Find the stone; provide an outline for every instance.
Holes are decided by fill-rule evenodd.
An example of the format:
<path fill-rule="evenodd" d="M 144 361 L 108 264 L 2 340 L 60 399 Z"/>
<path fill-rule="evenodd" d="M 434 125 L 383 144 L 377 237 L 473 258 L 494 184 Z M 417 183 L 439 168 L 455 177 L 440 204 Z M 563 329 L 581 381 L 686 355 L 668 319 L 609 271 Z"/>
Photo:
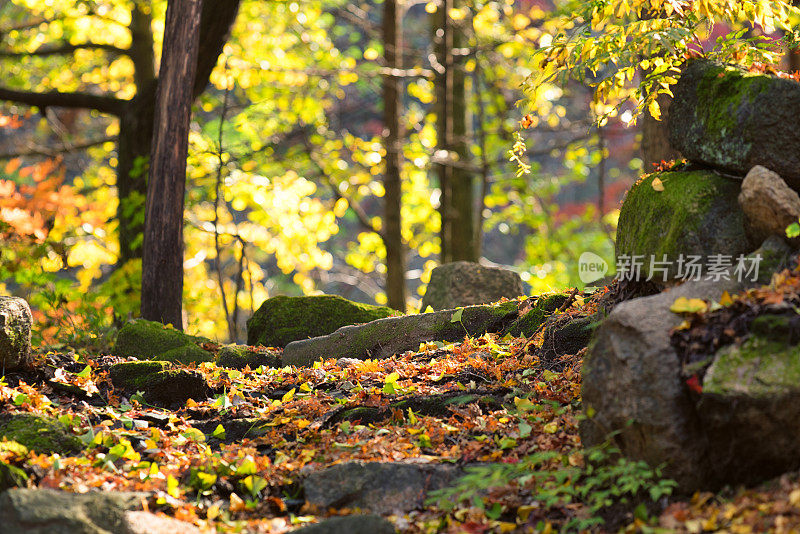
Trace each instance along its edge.
<path fill-rule="evenodd" d="M 640 280 L 645 280 L 651 273 L 651 258 L 658 262 L 667 257 L 667 280 L 679 277 L 678 260 L 680 256 L 701 256 L 701 263 L 705 263 L 709 256 L 720 254 L 735 258 L 740 254 L 746 254 L 757 248 L 747 241 L 744 225 L 744 214 L 738 202 L 740 182 L 719 175 L 708 170 L 658 172 L 645 176 L 628 191 L 621 208 L 618 223 L 616 247 L 617 262 L 623 257 L 640 256 L 641 268 Z M 663 273 L 657 269 L 652 272 L 655 281 L 663 282 Z M 659 179 L 664 188 L 660 191 L 653 187 L 654 179 Z"/>
<path fill-rule="evenodd" d="M 24 487 L 27 485 L 28 477 L 26 473 L 20 468 L 0 460 L 0 493 L 10 488 L 17 487 Z"/>
<path fill-rule="evenodd" d="M 353 302 L 336 295 L 294 297 L 278 296 L 267 299 L 247 322 L 247 345 L 262 345 L 268 347 L 285 347 L 290 342 L 329 334 L 344 326 L 364 323 L 399 314 L 391 308 Z"/>
<path fill-rule="evenodd" d="M 352 461 L 338 464 L 311 473 L 302 482 L 308 504 L 321 510 L 347 508 L 368 511 L 378 514 L 386 514 L 411 511 L 423 507 L 428 492 L 446 487 L 457 480 L 464 473 L 460 467 L 450 464 L 439 464 L 423 462 L 373 462 Z"/>
<path fill-rule="evenodd" d="M 28 303 L 23 299 L 16 297 L 0 296 L 0 356 L 1 364 L 0 373 L 21 368 L 29 363 L 31 344 L 31 335 L 32 315 Z"/>
<path fill-rule="evenodd" d="M 293 342 L 287 345 L 281 357 L 284 365 L 309 366 L 319 359 L 335 358 L 381 359 L 410 350 L 418 350 L 420 343 L 435 341 L 456 341 L 468 336 L 480 336 L 487 332 L 500 332 L 518 317 L 517 302 L 507 302 L 496 305 L 474 306 L 437 312 L 380 319 L 363 325 L 343 327 L 329 335 Z"/>
<path fill-rule="evenodd" d="M 269 350 L 263 347 L 254 347 L 243 345 L 232 344 L 221 347 L 217 354 L 216 362 L 217 366 L 222 367 L 236 369 L 243 369 L 247 367 L 254 370 L 261 366 L 268 367 L 278 368 L 282 367 L 280 354 L 276 351 Z"/>
<path fill-rule="evenodd" d="M 542 358 L 547 361 L 553 361 L 563 355 L 574 355 L 588 346 L 594 331 L 602 319 L 597 316 L 568 317 L 557 317 L 555 321 L 548 322 L 544 330 L 541 351 Z"/>
<path fill-rule="evenodd" d="M 697 404 L 699 421 L 707 436 L 710 453 L 707 461 L 713 471 L 712 477 L 720 483 L 735 484 L 754 484 L 800 467 L 800 427 L 796 424 L 800 416 L 800 358 L 800 326 L 797 315 L 791 311 L 791 315 L 767 315 L 759 317 L 752 324 L 750 337 L 740 345 L 731 345 L 718 350 L 704 377 L 701 396 Z"/>
<path fill-rule="evenodd" d="M 0 495 L 0 531 L 9 533 L 42 534 L 137 534 L 142 531 L 131 531 L 125 518 L 125 511 L 141 509 L 143 500 L 147 499 L 148 494 L 129 492 L 94 492 L 79 494 L 47 489 L 10 489 Z"/>
<path fill-rule="evenodd" d="M 569 298 L 569 293 L 562 292 L 546 295 L 542 295 L 537 298 L 533 306 L 509 325 L 502 333 L 507 334 L 517 337 L 523 336 L 529 338 L 534 335 L 553 313 L 559 309 Z"/>
<path fill-rule="evenodd" d="M 317 524 L 307 526 L 293 531 L 294 534 L 395 534 L 395 527 L 388 521 L 377 515 L 349 515 L 326 519 Z"/>
<path fill-rule="evenodd" d="M 740 205 L 745 215 L 745 227 L 751 241 L 761 242 L 773 235 L 788 239 L 785 233 L 786 227 L 800 218 L 800 195 L 788 186 L 784 180 L 776 173 L 762 166 L 755 166 L 748 173 L 743 181 L 738 199 Z M 797 245 L 799 240 L 795 239 L 792 244 Z"/>
<path fill-rule="evenodd" d="M 169 407 L 175 405 L 183 404 L 190 398 L 197 401 L 201 401 L 208 397 L 209 390 L 208 385 L 202 375 L 194 371 L 173 368 L 171 362 L 159 361 L 141 361 L 117 363 L 110 368 L 111 381 L 115 388 L 121 388 L 131 395 L 141 391 L 145 402 L 156 406 Z"/>
<path fill-rule="evenodd" d="M 429 305 L 434 311 L 444 310 L 467 306 L 492 303 L 504 298 L 513 299 L 525 293 L 522 281 L 518 273 L 504 268 L 488 267 L 473 262 L 459 261 L 438 266 L 433 270 L 422 301 L 421 310 L 425 311 Z"/>
<path fill-rule="evenodd" d="M 134 357 L 141 360 L 149 360 L 170 361 L 185 364 L 206 362 L 214 360 L 214 354 L 201 348 L 202 343 L 211 343 L 209 339 L 201 337 L 188 335 L 170 326 L 153 321 L 138 319 L 128 323 L 120 329 L 113 353 L 118 356 L 127 357 Z"/>
<path fill-rule="evenodd" d="M 796 112 L 800 107 L 800 82 L 765 74 L 752 73 L 734 66 L 706 60 L 696 60 L 688 63 L 673 91 L 674 97 L 671 106 L 668 126 L 670 142 L 687 160 L 699 162 L 743 176 L 756 165 L 762 165 L 779 174 L 794 190 L 800 188 L 800 115 Z"/>
<path fill-rule="evenodd" d="M 12 413 L 0 416 L 0 440 L 4 439 L 15 442 L 27 448 L 41 454 L 48 454 L 57 453 L 63 455 L 70 455 L 75 454 L 83 448 L 79 439 L 63 424 L 57 420 L 42 416 L 25 413 Z"/>
<path fill-rule="evenodd" d="M 680 378 L 680 362 L 670 342 L 670 331 L 683 321 L 683 317 L 670 311 L 673 302 L 680 297 L 718 300 L 724 291 L 732 293 L 744 288 L 738 281 L 690 281 L 659 294 L 629 300 L 616 305 L 598 328 L 583 363 L 582 397 L 587 418 L 580 425 L 582 443 L 587 447 L 603 444 L 611 433 L 617 432 L 613 439 L 627 457 L 645 461 L 652 466 L 664 465 L 664 475 L 677 481 L 683 491 L 691 491 L 705 487 L 713 478 L 707 461 L 708 445 L 688 389 Z"/>

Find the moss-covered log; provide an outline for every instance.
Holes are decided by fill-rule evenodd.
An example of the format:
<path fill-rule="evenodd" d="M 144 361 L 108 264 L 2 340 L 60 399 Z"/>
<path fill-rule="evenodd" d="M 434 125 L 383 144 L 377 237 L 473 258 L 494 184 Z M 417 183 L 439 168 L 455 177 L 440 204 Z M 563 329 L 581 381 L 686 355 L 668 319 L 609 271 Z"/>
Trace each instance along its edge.
<path fill-rule="evenodd" d="M 512 301 L 492 306 L 475 306 L 424 314 L 384 318 L 359 326 L 346 326 L 329 335 L 291 343 L 285 347 L 282 360 L 284 365 L 308 366 L 321 359 L 346 357 L 363 359 L 372 358 L 383 358 L 409 350 L 417 350 L 420 343 L 434 341 L 456 341 L 468 335 L 478 336 L 488 332 L 500 332 L 518 316 L 517 303 Z"/>
<path fill-rule="evenodd" d="M 673 92 L 675 97 L 671 105 L 669 118 L 670 142 L 689 160 L 700 162 L 744 176 L 754 165 L 762 165 L 779 174 L 795 191 L 800 189 L 800 82 L 765 74 L 751 73 L 735 67 L 698 59 L 688 64 Z"/>

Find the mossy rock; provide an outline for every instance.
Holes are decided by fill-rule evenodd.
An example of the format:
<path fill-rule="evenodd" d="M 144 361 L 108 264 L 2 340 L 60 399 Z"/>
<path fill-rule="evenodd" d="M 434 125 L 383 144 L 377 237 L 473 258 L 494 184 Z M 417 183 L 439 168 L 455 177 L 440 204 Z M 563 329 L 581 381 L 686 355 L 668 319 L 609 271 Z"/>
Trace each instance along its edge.
<path fill-rule="evenodd" d="M 756 165 L 761 165 L 777 173 L 796 191 L 800 185 L 800 114 L 796 113 L 800 106 L 800 82 L 765 74 L 750 72 L 737 67 L 706 60 L 696 60 L 688 63 L 675 87 L 669 115 L 670 143 L 690 161 L 700 162 L 743 176 Z"/>
<path fill-rule="evenodd" d="M 0 417 L 0 439 L 14 441 L 30 450 L 43 454 L 49 454 L 56 453 L 64 455 L 76 454 L 82 447 L 80 440 L 64 425 L 56 420 L 41 416 L 30 414 L 9 414 Z"/>
<path fill-rule="evenodd" d="M 177 404 L 185 403 L 188 399 L 203 400 L 208 396 L 208 386 L 203 377 L 199 373 L 182 369 L 174 369 L 171 363 L 163 361 L 141 361 L 115 364 L 110 369 L 110 374 L 113 385 L 131 394 L 141 392 L 145 402 L 149 404 L 168 407 Z"/>
<path fill-rule="evenodd" d="M 281 367 L 281 359 L 278 353 L 267 349 L 248 346 L 231 344 L 221 347 L 218 352 L 216 362 L 217 366 L 222 367 L 236 369 L 243 369 L 247 366 L 254 370 L 261 366 L 278 368 Z"/>
<path fill-rule="evenodd" d="M 2 461 L 0 461 L 0 493 L 12 487 L 27 487 L 28 476 L 22 469 Z"/>
<path fill-rule="evenodd" d="M 295 297 L 279 296 L 267 299 L 247 322 L 247 345 L 273 347 L 284 347 L 290 342 L 329 334 L 344 326 L 365 323 L 399 314 L 391 308 L 353 302 L 339 296 L 323 295 Z"/>
<path fill-rule="evenodd" d="M 4 461 L 0 461 L 0 493 L 12 487 L 24 487 L 27 485 L 28 475 L 23 470 L 16 466 Z M 28 453 L 27 447 L 15 441 L 0 441 L 0 452 L 5 453 L 11 452 L 16 458 L 20 460 L 26 457 Z"/>
<path fill-rule="evenodd" d="M 737 201 L 741 183 L 708 170 L 659 172 L 646 176 L 636 183 L 627 194 L 621 208 L 617 230 L 616 253 L 618 264 L 623 256 L 638 257 L 637 263 L 641 264 L 639 279 L 644 280 L 650 275 L 651 259 L 660 262 L 667 256 L 667 280 L 679 277 L 678 261 L 682 257 L 701 256 L 700 264 L 707 265 L 709 256 L 721 254 L 734 261 L 739 254 L 745 254 L 756 248 L 748 243 L 745 233 L 743 213 Z M 652 274 L 656 281 L 663 281 L 663 272 L 655 268 Z M 652 187 L 657 178 L 663 187 Z"/>
<path fill-rule="evenodd" d="M 584 316 L 580 317 L 567 317 L 548 323 L 544 330 L 541 351 L 541 356 L 544 361 L 555 361 L 559 356 L 576 354 L 589 345 L 593 334 L 600 322 L 600 316 Z"/>
<path fill-rule="evenodd" d="M 435 341 L 458 341 L 467 336 L 480 336 L 488 332 L 500 333 L 518 317 L 518 302 L 510 301 L 492 305 L 472 306 L 451 310 L 397 317 L 388 317 L 362 325 L 343 327 L 331 334 L 311 339 L 295 341 L 288 345 L 282 354 L 283 365 L 310 366 L 317 360 L 331 358 L 381 359 L 410 350 L 418 350 L 420 343 Z"/>
<path fill-rule="evenodd" d="M 533 336 L 536 332 L 545 322 L 550 315 L 561 307 L 569 298 L 569 293 L 564 292 L 545 295 L 541 295 L 536 301 L 535 305 L 527 312 L 512 323 L 504 330 L 503 334 L 509 334 L 516 337 L 523 336 L 527 338 Z"/>
<path fill-rule="evenodd" d="M 192 336 L 158 322 L 139 319 L 127 323 L 119 332 L 114 352 L 117 356 L 128 357 L 134 357 L 140 359 L 170 361 L 185 364 L 213 361 L 214 357 L 212 353 L 201 348 L 199 344 L 211 342 L 207 338 Z"/>
<path fill-rule="evenodd" d="M 732 395 L 746 396 L 751 398 L 778 397 L 794 393 L 800 393 L 800 346 L 787 344 L 793 325 L 788 317 L 774 316 L 762 316 L 753 322 L 754 331 L 771 333 L 775 338 L 754 334 L 740 345 L 730 345 L 717 351 L 714 361 L 706 373 L 703 383 L 703 394 Z"/>

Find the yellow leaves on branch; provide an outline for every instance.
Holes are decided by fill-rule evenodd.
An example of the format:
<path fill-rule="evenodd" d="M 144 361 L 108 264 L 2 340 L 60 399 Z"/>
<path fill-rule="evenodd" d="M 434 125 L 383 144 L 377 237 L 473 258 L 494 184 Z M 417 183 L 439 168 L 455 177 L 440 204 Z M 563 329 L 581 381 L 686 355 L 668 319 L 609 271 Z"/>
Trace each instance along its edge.
<path fill-rule="evenodd" d="M 636 102 L 633 118 L 646 110 L 657 119 L 661 116 L 656 100 L 659 94 L 670 94 L 670 86 L 677 81 L 682 63 L 690 56 L 707 56 L 724 61 L 774 63 L 783 52 L 780 41 L 760 39 L 757 31 L 753 39 L 744 40 L 737 33 L 710 43 L 715 24 L 722 23 L 733 29 L 753 25 L 767 35 L 778 29 L 791 30 L 800 18 L 800 10 L 788 0 L 612 0 L 602 3 L 594 3 L 562 16 L 552 26 L 550 32 L 541 35 L 531 74 L 524 86 L 534 109 L 539 110 L 538 88 L 553 83 L 563 85 L 571 78 L 585 83 L 595 89 L 595 103 L 609 104 L 614 109 L 606 116 L 613 116 L 620 107 L 631 101 Z M 606 119 L 598 116 L 599 123 Z"/>

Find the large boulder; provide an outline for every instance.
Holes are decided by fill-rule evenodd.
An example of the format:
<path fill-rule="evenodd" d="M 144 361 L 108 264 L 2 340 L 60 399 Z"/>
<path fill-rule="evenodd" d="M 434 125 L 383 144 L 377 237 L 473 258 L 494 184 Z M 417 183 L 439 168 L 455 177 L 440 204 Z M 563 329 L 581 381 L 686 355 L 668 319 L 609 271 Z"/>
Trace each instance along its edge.
<path fill-rule="evenodd" d="M 523 283 L 518 273 L 507 269 L 483 266 L 472 262 L 460 261 L 439 266 L 433 270 L 423 298 L 421 308 L 424 312 L 429 305 L 435 311 L 473 305 L 492 303 L 504 298 L 513 299 L 524 294 Z"/>
<path fill-rule="evenodd" d="M 164 325 L 158 322 L 138 319 L 128 323 L 120 329 L 113 354 L 124 357 L 133 357 L 143 360 L 171 361 L 183 364 L 207 362 L 214 360 L 214 354 L 200 347 L 205 343 L 210 343 L 209 339 L 201 337 L 188 335 L 168 325 Z"/>
<path fill-rule="evenodd" d="M 290 342 L 329 334 L 344 326 L 364 323 L 398 314 L 391 308 L 353 302 L 339 296 L 329 295 L 296 297 L 278 296 L 267 299 L 247 322 L 247 344 L 271 347 L 285 347 Z"/>
<path fill-rule="evenodd" d="M 28 303 L 23 299 L 15 297 L 0 296 L 0 366 L 7 371 L 17 369 L 24 366 L 28 363 L 31 346 L 31 335 L 32 315 Z"/>
<path fill-rule="evenodd" d="M 121 389 L 130 394 L 141 393 L 144 401 L 150 404 L 167 407 L 178 404 L 183 404 L 189 399 L 200 401 L 208 397 L 209 389 L 204 377 L 195 371 L 174 368 L 170 362 L 160 361 L 135 361 L 116 364 L 110 368 L 110 377 L 115 388 Z"/>
<path fill-rule="evenodd" d="M 373 462 L 351 461 L 332 466 L 309 474 L 302 483 L 307 503 L 311 506 L 323 510 L 330 508 L 354 508 L 379 514 L 386 514 L 411 511 L 422 507 L 428 492 L 446 487 L 456 481 L 464 473 L 460 467 L 450 464 L 440 464 L 421 462 Z"/>
<path fill-rule="evenodd" d="M 57 453 L 63 455 L 74 454 L 81 450 L 82 445 L 79 439 L 63 424 L 57 420 L 42 416 L 25 413 L 12 413 L 0 416 L 0 440 L 6 440 L 13 441 L 29 449 L 41 454 L 48 454 Z"/>
<path fill-rule="evenodd" d="M 619 432 L 614 438 L 626 456 L 645 461 L 653 466 L 665 465 L 665 475 L 676 480 L 684 490 L 693 490 L 706 486 L 712 478 L 707 460 L 708 445 L 688 389 L 680 377 L 680 362 L 670 342 L 670 331 L 681 323 L 682 317 L 669 310 L 678 297 L 718 300 L 724 291 L 734 292 L 742 287 L 738 281 L 715 281 L 689 282 L 657 295 L 634 299 L 618 304 L 598 328 L 583 364 L 582 397 L 587 416 L 580 428 L 583 445 L 591 446 L 603 443 L 612 432 Z"/>
<path fill-rule="evenodd" d="M 800 317 L 792 312 L 786 315 L 766 315 L 756 318 L 752 324 L 750 337 L 740 344 L 724 347 L 718 351 L 702 382 L 702 392 L 697 407 L 700 422 L 708 437 L 711 452 L 708 462 L 714 470 L 715 477 L 728 483 L 756 483 L 785 472 L 800 468 L 800 427 L 796 424 L 800 416 L 800 346 L 796 345 L 800 337 Z"/>
<path fill-rule="evenodd" d="M 487 332 L 501 332 L 518 317 L 518 311 L 516 302 L 507 302 L 492 306 L 473 306 L 430 313 L 380 319 L 363 325 L 343 327 L 328 335 L 290 343 L 284 349 L 282 360 L 283 365 L 310 366 L 317 360 L 331 358 L 355 358 L 362 359 L 387 357 L 410 350 L 418 350 L 420 343 L 434 341 L 456 341 L 468 336 L 480 336 Z"/>
<path fill-rule="evenodd" d="M 687 65 L 673 90 L 674 98 L 670 108 L 669 121 L 670 142 L 686 158 L 744 176 L 754 165 L 762 165 L 780 174 L 793 189 L 800 189 L 800 113 L 800 82 L 765 74 L 751 73 L 736 67 L 705 60 L 694 60 Z"/>
<path fill-rule="evenodd" d="M 644 281 L 651 273 L 656 281 L 662 281 L 664 276 L 657 263 L 651 271 L 651 261 L 660 262 L 667 256 L 666 273 L 667 279 L 679 277 L 679 259 L 698 255 L 705 264 L 710 256 L 721 254 L 733 259 L 754 249 L 745 237 L 744 216 L 738 202 L 741 182 L 727 178 L 708 170 L 654 172 L 642 178 L 628 192 L 621 207 L 617 230 L 616 253 L 618 265 L 622 265 L 623 259 L 637 257 L 637 263 L 641 264 L 639 279 Z"/>
<path fill-rule="evenodd" d="M 797 222 L 800 215 L 800 195 L 788 186 L 784 180 L 776 173 L 762 166 L 755 166 L 748 173 L 743 181 L 738 199 L 745 216 L 745 227 L 751 240 L 762 241 L 773 235 L 785 238 L 785 230 L 792 222 Z M 798 244 L 796 239 L 793 244 Z"/>

